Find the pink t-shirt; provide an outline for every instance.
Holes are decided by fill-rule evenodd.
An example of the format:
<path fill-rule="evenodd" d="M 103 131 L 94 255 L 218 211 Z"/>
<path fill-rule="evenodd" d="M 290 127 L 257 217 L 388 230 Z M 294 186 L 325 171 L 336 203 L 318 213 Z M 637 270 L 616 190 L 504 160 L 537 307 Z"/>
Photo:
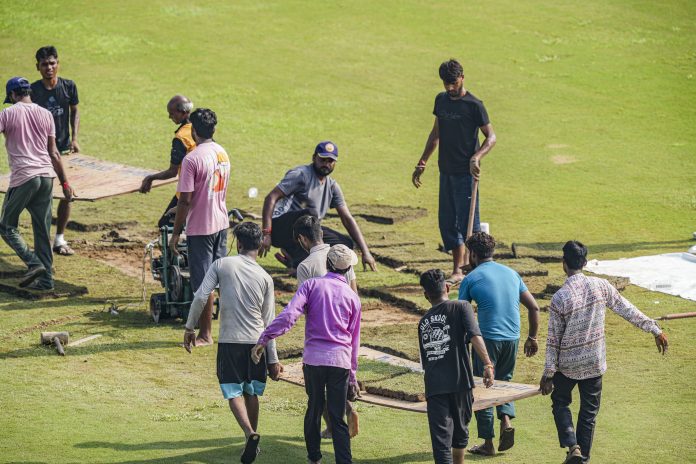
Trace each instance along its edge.
<path fill-rule="evenodd" d="M 228 155 L 222 147 L 214 142 L 200 144 L 183 159 L 177 191 L 182 192 L 192 192 L 192 197 L 187 219 L 186 234 L 190 236 L 211 235 L 229 227 L 225 198 L 229 178 L 230 166 Z"/>
<path fill-rule="evenodd" d="M 52 114 L 47 110 L 33 103 L 18 102 L 0 112 L 0 132 L 4 133 L 6 150 L 7 150 L 10 170 L 10 188 L 16 187 L 35 177 L 56 177 L 48 150 L 48 137 L 55 137 L 55 126 Z"/>

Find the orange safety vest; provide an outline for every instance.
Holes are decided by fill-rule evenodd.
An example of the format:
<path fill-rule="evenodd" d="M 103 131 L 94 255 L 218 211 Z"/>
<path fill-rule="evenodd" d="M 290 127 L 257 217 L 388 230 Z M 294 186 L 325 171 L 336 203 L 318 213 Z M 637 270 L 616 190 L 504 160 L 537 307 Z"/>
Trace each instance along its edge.
<path fill-rule="evenodd" d="M 195 141 L 192 136 L 192 125 L 190 122 L 181 126 L 175 133 L 175 138 L 182 142 L 186 149 L 186 154 L 190 153 L 196 146 Z M 181 167 L 180 164 L 177 175 L 180 175 Z M 176 197 L 179 198 L 180 194 L 177 190 Z"/>

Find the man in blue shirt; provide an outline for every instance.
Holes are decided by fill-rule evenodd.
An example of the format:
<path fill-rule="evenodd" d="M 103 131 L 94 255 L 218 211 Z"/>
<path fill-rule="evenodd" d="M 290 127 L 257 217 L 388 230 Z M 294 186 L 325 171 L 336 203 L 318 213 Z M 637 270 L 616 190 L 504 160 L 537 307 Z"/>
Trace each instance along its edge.
<path fill-rule="evenodd" d="M 529 358 L 538 352 L 537 334 L 539 322 L 538 317 L 539 307 L 518 273 L 508 267 L 493 261 L 495 242 L 493 237 L 483 232 L 475 232 L 465 243 L 470 255 L 470 261 L 474 268 L 461 283 L 459 293 L 459 300 L 473 301 L 477 303 L 478 323 L 491 360 L 495 367 L 495 380 L 510 381 L 513 375 L 520 336 L 520 302 L 528 309 L 529 321 L 529 330 L 527 339 L 524 345 L 524 352 Z M 476 412 L 478 436 L 486 441 L 482 444 L 469 449 L 472 454 L 493 455 L 497 452 L 493 444 L 494 430 L 493 407 Z M 496 407 L 501 429 L 498 451 L 509 450 L 514 444 L 514 429 L 510 424 L 515 415 L 514 403 L 510 402 Z M 474 353 L 473 360 L 473 371 L 475 376 L 483 376 L 484 363 Z"/>

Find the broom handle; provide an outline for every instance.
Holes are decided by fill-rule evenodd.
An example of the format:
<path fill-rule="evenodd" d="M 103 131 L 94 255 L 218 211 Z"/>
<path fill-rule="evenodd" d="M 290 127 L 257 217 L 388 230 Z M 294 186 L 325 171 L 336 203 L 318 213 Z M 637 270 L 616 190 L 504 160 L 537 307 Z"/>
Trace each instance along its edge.
<path fill-rule="evenodd" d="M 468 221 L 467 225 L 466 240 L 472 235 L 473 231 L 473 226 L 475 214 L 475 210 L 477 198 L 477 194 L 479 181 L 478 179 L 474 179 L 472 190 L 471 200 L 470 204 Z M 466 267 L 469 263 L 469 250 L 465 247 L 464 264 Z"/>

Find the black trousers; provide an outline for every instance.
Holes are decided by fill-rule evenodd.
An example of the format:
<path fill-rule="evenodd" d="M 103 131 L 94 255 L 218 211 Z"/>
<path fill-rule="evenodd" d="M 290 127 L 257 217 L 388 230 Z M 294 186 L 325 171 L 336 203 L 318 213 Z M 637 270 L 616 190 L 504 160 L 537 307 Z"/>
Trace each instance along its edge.
<path fill-rule="evenodd" d="M 174 215 L 167 215 L 167 211 L 168 211 L 172 208 L 176 207 L 178 203 L 178 199 L 175 194 L 164 211 L 162 216 L 158 222 L 158 228 L 169 225 L 169 226 L 173 226 L 174 219 Z"/>
<path fill-rule="evenodd" d="M 337 367 L 321 366 L 313 366 L 304 364 L 303 369 L 306 392 L 308 396 L 308 404 L 304 422 L 304 434 L 309 461 L 318 461 L 323 457 L 320 450 L 321 438 L 321 420 L 325 401 L 332 426 L 332 437 L 336 464 L 352 464 L 352 458 L 348 426 L 344 419 L 345 407 L 348 390 L 349 370 Z"/>
<path fill-rule="evenodd" d="M 464 390 L 460 392 L 434 395 L 427 397 L 427 413 L 434 459 L 436 464 L 453 464 L 452 448 L 467 448 L 469 435 L 468 426 L 472 416 L 473 396 L 472 390 Z"/>
<path fill-rule="evenodd" d="M 283 248 L 291 257 L 291 267 L 296 268 L 309 254 L 294 240 L 292 231 L 295 221 L 300 217 L 311 213 L 307 209 L 287 213 L 276 218 L 272 219 L 272 231 L 271 235 L 272 245 L 279 248 Z M 352 249 L 354 248 L 354 243 L 351 238 L 328 227 L 322 226 L 323 236 L 323 241 L 330 245 L 343 244 Z"/>
<path fill-rule="evenodd" d="M 580 446 L 584 461 L 589 461 L 596 419 L 600 406 L 602 383 L 602 376 L 581 380 L 571 379 L 557 371 L 553 378 L 554 389 L 551 395 L 552 403 L 552 408 L 561 447 Z M 574 429 L 572 414 L 569 407 L 572 401 L 572 391 L 577 383 L 580 394 L 580 408 L 577 421 L 577 430 Z"/>

